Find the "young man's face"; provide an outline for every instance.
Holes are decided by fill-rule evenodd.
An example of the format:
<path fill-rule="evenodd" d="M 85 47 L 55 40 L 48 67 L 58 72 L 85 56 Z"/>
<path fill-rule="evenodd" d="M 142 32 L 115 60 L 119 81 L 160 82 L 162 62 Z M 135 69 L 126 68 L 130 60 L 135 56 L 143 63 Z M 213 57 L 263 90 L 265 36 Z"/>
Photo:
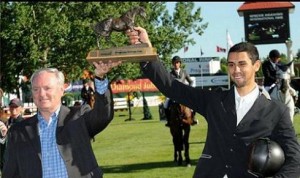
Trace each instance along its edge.
<path fill-rule="evenodd" d="M 260 66 L 260 61 L 258 60 L 253 64 L 247 53 L 248 52 L 233 52 L 229 54 L 228 59 L 228 71 L 230 75 L 231 79 L 236 85 L 237 88 L 245 87 L 253 85 L 254 82 L 255 84 L 255 73 L 259 70 Z"/>

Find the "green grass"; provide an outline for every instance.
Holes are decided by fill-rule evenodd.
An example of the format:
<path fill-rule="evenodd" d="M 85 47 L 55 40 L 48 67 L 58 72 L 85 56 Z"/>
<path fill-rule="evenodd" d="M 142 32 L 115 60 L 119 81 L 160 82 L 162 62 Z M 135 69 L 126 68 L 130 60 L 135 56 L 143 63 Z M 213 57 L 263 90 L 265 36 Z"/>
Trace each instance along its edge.
<path fill-rule="evenodd" d="M 197 113 L 196 118 L 200 121 L 199 125 L 192 126 L 190 136 L 190 156 L 192 163 L 192 167 L 178 166 L 173 162 L 173 147 L 169 128 L 165 127 L 165 122 L 159 120 L 158 107 L 150 107 L 153 118 L 152 120 L 142 120 L 143 116 L 142 107 L 140 108 L 134 108 L 132 111 L 132 117 L 134 120 L 128 121 L 124 121 L 129 118 L 128 112 L 115 112 L 115 118 L 105 130 L 97 136 L 93 145 L 94 152 L 101 168 L 103 169 L 105 178 L 173 178 L 192 177 L 197 161 L 202 151 L 205 142 L 207 125 L 205 120 Z M 296 115 L 294 121 L 295 128 L 299 141 L 300 135 L 300 115 Z"/>

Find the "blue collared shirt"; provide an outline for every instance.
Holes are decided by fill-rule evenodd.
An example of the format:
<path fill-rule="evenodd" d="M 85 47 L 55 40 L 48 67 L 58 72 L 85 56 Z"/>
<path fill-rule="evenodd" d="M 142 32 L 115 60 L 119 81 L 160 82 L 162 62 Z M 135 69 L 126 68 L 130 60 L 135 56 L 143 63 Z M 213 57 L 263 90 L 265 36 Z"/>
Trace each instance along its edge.
<path fill-rule="evenodd" d="M 42 162 L 42 168 L 43 178 L 52 178 L 56 177 L 63 178 L 68 178 L 66 166 L 64 163 L 64 161 L 61 156 L 58 149 L 56 139 L 56 130 L 58 118 L 58 114 L 60 109 L 60 107 L 58 108 L 56 112 L 52 114 L 48 123 L 46 121 L 40 113 L 38 113 L 39 129 L 40 140 L 41 144 Z"/>
<path fill-rule="evenodd" d="M 107 91 L 108 87 L 108 79 L 106 78 L 103 80 L 98 80 L 96 77 L 95 79 L 95 84 L 96 90 L 99 94 L 103 94 Z"/>

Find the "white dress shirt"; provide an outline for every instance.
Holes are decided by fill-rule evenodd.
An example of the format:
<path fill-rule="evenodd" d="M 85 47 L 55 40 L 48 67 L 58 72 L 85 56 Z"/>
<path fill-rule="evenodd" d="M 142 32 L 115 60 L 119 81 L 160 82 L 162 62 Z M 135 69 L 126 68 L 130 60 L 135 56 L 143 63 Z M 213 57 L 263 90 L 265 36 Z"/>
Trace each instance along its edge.
<path fill-rule="evenodd" d="M 235 101 L 237 117 L 237 125 L 240 123 L 243 118 L 253 105 L 255 101 L 259 95 L 259 89 L 257 85 L 256 86 L 250 93 L 246 95 L 241 97 L 237 91 L 236 87 L 234 87 L 235 97 Z M 226 174 L 225 174 L 223 178 L 228 178 Z"/>

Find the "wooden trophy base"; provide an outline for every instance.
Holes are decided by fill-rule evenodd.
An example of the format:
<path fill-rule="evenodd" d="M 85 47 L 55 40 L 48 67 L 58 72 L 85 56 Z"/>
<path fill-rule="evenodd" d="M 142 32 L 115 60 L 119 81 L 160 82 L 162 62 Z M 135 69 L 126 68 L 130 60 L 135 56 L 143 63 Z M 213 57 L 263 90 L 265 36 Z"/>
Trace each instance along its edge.
<path fill-rule="evenodd" d="M 90 63 L 101 61 L 106 62 L 110 60 L 113 61 L 134 62 L 152 61 L 158 59 L 158 56 L 155 48 L 150 47 L 146 44 L 135 44 L 137 45 L 132 45 L 124 47 L 118 47 L 100 50 L 93 50 L 89 52 L 86 59 Z"/>

